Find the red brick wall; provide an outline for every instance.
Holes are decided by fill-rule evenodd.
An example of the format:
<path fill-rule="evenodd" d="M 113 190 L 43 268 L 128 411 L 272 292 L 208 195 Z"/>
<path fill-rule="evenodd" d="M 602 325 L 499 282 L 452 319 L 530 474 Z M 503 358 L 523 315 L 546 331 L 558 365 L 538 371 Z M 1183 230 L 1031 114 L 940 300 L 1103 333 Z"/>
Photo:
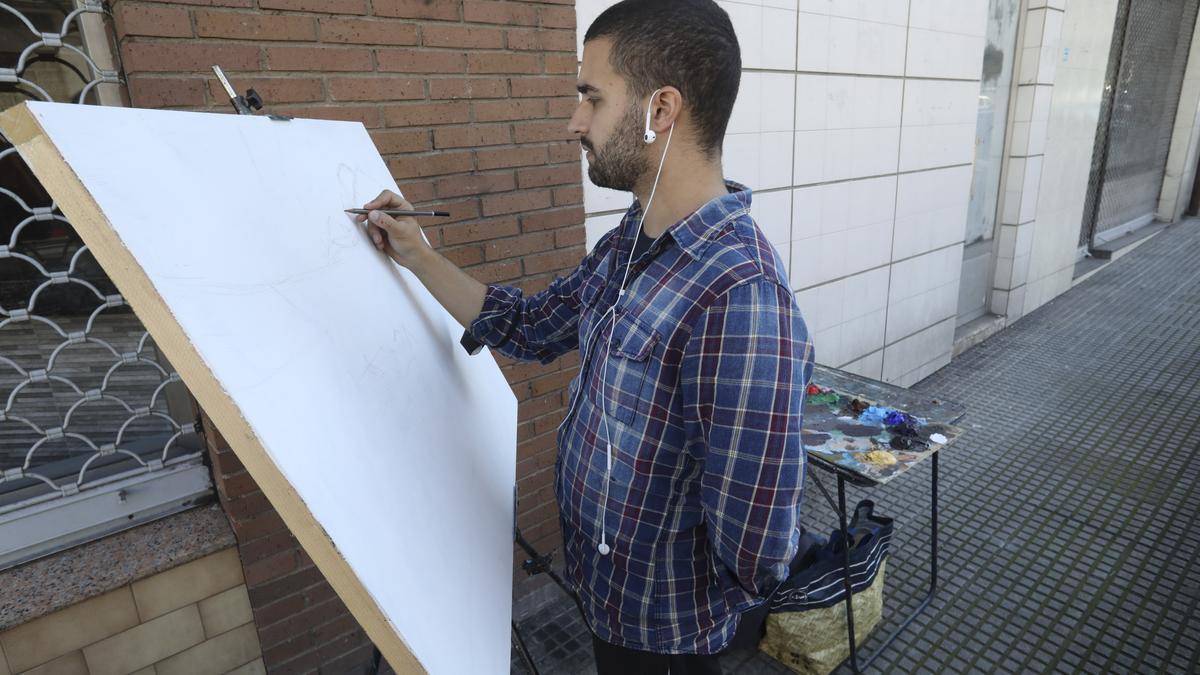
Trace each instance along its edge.
<path fill-rule="evenodd" d="M 253 86 L 263 97 L 269 110 L 304 117 L 362 121 L 407 197 L 416 204 L 450 211 L 455 217 L 428 225 L 427 236 L 443 253 L 480 281 L 513 283 L 533 293 L 574 267 L 585 252 L 579 149 L 564 128 L 574 107 L 575 19 L 573 0 L 514 2 L 483 0 L 112 0 L 116 37 L 133 106 L 231 112 L 228 100 L 209 68 L 218 63 L 240 93 Z M 268 668 L 302 672 L 319 666 L 336 673 L 370 657 L 370 644 L 210 423 L 209 448 L 220 497 L 236 532 Z M 521 500 L 519 522 L 526 537 L 542 551 L 554 549 L 560 542 L 551 480 L 555 429 L 565 409 L 566 385 L 579 364 L 577 355 L 550 365 L 501 363 L 520 404 L 518 471 Z"/>

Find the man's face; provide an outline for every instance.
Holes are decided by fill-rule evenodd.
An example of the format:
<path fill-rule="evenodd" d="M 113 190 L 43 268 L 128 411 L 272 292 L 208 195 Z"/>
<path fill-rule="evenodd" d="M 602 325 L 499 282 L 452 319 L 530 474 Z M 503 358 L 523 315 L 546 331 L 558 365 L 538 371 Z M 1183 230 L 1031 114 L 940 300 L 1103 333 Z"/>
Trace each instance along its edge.
<path fill-rule="evenodd" d="M 577 86 L 581 95 L 581 100 L 570 122 L 569 132 L 579 135 L 581 145 L 587 152 L 589 178 L 596 186 L 631 192 L 648 167 L 643 140 L 644 112 L 638 103 L 627 96 L 625 81 L 612 70 L 609 61 L 611 41 L 601 38 L 586 42 Z"/>

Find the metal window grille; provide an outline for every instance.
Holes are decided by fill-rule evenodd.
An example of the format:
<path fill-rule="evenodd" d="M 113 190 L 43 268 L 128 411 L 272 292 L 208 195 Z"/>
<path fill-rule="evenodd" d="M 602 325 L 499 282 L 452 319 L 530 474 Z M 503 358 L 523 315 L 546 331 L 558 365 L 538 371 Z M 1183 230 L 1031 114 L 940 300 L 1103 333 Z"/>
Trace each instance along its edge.
<path fill-rule="evenodd" d="M 0 569 L 184 509 L 211 497 L 211 481 L 205 466 L 190 395 L 73 228 L 7 141 L 0 137 Z M 29 99 L 84 104 L 96 104 L 104 86 L 120 90 L 124 83 L 118 70 L 101 69 L 84 44 L 96 38 L 107 52 L 109 18 L 98 0 L 4 0 L 0 2 L 0 110 Z"/>

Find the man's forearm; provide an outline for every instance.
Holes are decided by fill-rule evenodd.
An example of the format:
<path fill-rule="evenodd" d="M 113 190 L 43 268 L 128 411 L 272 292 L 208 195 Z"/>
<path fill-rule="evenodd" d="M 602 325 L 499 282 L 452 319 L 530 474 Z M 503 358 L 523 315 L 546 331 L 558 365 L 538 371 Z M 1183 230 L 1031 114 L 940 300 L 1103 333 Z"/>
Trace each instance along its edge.
<path fill-rule="evenodd" d="M 427 246 L 416 258 L 406 265 L 438 301 L 465 329 L 480 315 L 487 290 L 486 286 L 475 280 L 442 255 Z"/>

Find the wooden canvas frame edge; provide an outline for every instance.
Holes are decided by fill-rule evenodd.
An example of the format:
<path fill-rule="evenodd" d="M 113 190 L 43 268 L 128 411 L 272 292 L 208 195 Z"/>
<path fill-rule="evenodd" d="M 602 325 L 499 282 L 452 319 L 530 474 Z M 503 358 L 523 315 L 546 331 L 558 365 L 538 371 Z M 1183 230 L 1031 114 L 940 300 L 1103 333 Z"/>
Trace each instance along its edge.
<path fill-rule="evenodd" d="M 287 526 L 393 668 L 399 673 L 427 673 L 373 598 L 296 491 L 279 470 L 228 393 L 211 372 L 133 255 L 129 252 L 94 199 L 53 144 L 26 103 L 22 103 L 0 113 L 0 128 L 68 219 L 183 380 Z"/>

